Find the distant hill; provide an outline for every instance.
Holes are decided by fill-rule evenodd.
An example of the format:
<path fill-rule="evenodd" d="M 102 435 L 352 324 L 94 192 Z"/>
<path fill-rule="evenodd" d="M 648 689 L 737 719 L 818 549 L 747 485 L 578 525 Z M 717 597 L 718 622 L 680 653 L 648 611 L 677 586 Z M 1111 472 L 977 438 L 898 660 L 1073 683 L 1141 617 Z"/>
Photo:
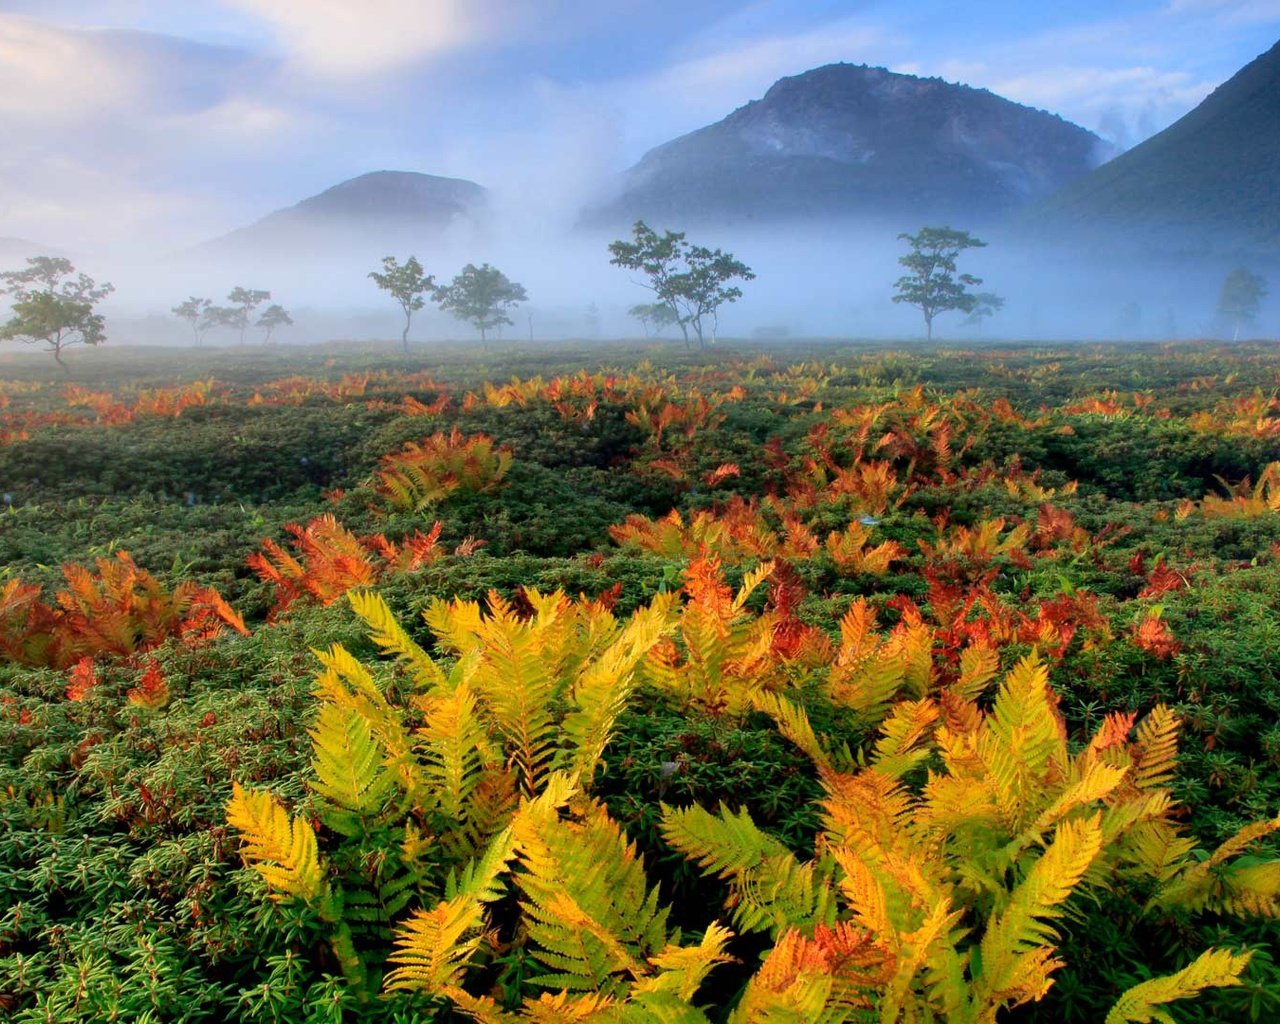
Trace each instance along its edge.
<path fill-rule="evenodd" d="M 587 213 L 588 222 L 625 223 L 638 217 L 671 227 L 702 222 L 734 224 L 848 216 L 892 221 L 905 229 L 944 219 L 966 228 L 994 221 L 1088 173 L 1111 151 L 1099 137 L 1052 114 L 1017 104 L 984 90 L 857 65 L 833 64 L 777 81 L 762 99 L 746 104 L 722 120 L 651 150 L 626 175 L 618 198 Z"/>
<path fill-rule="evenodd" d="M 474 182 L 413 172 L 383 170 L 366 174 L 343 182 L 287 208 L 272 213 L 250 225 L 199 246 L 193 253 L 200 255 L 309 256 L 338 251 L 390 252 L 431 242 L 452 225 L 480 214 L 486 203 L 486 190 Z"/>
<path fill-rule="evenodd" d="M 1158 249 L 1171 255 L 1220 255 L 1251 254 L 1280 259 L 1280 46 L 1279 42 L 1214 91 L 1201 104 L 1173 125 L 1067 187 L 1019 218 L 1018 227 L 1026 233 L 1098 242 L 1108 238 L 1124 248 Z"/>

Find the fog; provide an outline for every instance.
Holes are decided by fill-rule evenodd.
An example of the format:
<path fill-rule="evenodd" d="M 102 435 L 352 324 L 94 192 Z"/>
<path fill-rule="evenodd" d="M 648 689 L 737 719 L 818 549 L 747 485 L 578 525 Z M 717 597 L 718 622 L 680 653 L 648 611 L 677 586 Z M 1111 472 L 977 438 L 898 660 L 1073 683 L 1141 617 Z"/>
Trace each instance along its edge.
<path fill-rule="evenodd" d="M 135 251 L 70 253 L 78 268 L 117 289 L 103 305 L 111 345 L 191 345 L 191 330 L 169 310 L 192 294 L 220 303 L 236 285 L 266 290 L 293 315 L 296 324 L 275 334 L 271 344 L 292 345 L 343 339 L 398 343 L 403 318 L 397 305 L 367 278 L 385 254 L 415 255 L 442 284 L 468 263 L 490 263 L 526 287 L 530 300 L 516 308 L 501 337 L 508 342 L 609 339 L 642 335 L 627 308 L 651 299 L 635 276 L 609 264 L 608 242 L 630 234 L 624 229 L 576 229 L 558 202 L 539 220 L 527 206 L 513 224 L 502 222 L 500 197 L 484 218 L 416 236 L 411 230 L 360 234 L 345 225 L 306 239 L 284 239 L 271 251 L 213 252 L 188 249 L 156 257 L 154 247 L 140 244 Z M 998 226 L 973 230 L 989 245 L 962 253 L 959 269 L 983 279 L 979 289 L 1004 297 L 1005 307 L 980 325 L 966 324 L 962 313 L 942 314 L 935 323 L 935 340 L 964 344 L 979 340 L 1170 340 L 1231 335 L 1215 312 L 1222 278 L 1241 259 L 1236 255 L 1158 258 L 1095 242 L 1092 249 L 1031 243 Z M 835 222 L 821 225 L 787 224 L 732 229 L 689 228 L 690 241 L 730 251 L 754 270 L 757 279 L 742 284 L 744 298 L 721 310 L 717 334 L 721 340 L 844 337 L 892 340 L 923 336 L 919 311 L 890 302 L 905 246 L 896 232 L 918 230 L 922 223 Z M 471 339 L 472 329 L 429 305 L 413 319 L 412 342 Z M 1277 269 L 1254 258 L 1248 265 L 1276 283 L 1249 336 L 1275 336 L 1280 330 Z M 236 331 L 211 331 L 206 346 L 236 345 Z M 258 343 L 262 332 L 251 328 L 245 340 Z M 676 345 L 680 334 L 668 328 L 665 336 Z M 20 263 L 8 252 L 5 266 Z"/>

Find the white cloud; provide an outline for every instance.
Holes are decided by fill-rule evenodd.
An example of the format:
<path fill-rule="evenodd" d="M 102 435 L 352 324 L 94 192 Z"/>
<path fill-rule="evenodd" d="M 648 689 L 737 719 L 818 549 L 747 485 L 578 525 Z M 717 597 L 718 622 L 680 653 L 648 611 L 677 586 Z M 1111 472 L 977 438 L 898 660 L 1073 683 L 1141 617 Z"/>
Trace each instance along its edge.
<path fill-rule="evenodd" d="M 229 5 L 259 17 L 271 26 L 283 51 L 309 71 L 324 77 L 351 78 L 388 72 L 418 60 L 452 51 L 498 34 L 495 27 L 505 22 L 507 12 L 496 11 L 492 3 L 475 0 L 224 0 Z"/>
<path fill-rule="evenodd" d="M 140 77 L 128 64 L 113 59 L 97 33 L 63 31 L 23 17 L 0 14 L 0 115 L 27 120 L 70 119 L 125 104 L 138 94 L 142 84 Z"/>

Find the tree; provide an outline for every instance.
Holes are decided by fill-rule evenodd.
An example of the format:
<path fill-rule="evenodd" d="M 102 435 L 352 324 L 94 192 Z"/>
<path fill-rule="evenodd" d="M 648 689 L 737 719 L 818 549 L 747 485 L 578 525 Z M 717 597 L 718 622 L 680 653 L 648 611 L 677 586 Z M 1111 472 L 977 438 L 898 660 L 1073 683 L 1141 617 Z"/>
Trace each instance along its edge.
<path fill-rule="evenodd" d="M 192 296 L 182 303 L 172 308 L 172 312 L 175 316 L 188 322 L 192 330 L 194 339 L 197 347 L 201 344 L 205 335 L 211 326 L 207 315 L 213 303 L 210 299 Z"/>
<path fill-rule="evenodd" d="M 422 266 L 412 254 L 402 266 L 394 256 L 383 257 L 383 272 L 374 271 L 367 274 L 381 290 L 388 292 L 401 306 L 405 319 L 402 340 L 403 351 L 408 352 L 408 337 L 413 313 L 423 309 L 426 297 L 435 295 L 439 290 L 434 281 L 434 275 L 424 275 Z"/>
<path fill-rule="evenodd" d="M 249 289 L 238 286 L 228 294 L 228 301 L 239 310 L 240 316 L 235 319 L 234 324 L 228 323 L 227 326 L 234 326 L 238 329 L 240 337 L 240 344 L 244 344 L 244 332 L 249 328 L 254 310 L 261 304 L 271 299 L 271 292 L 263 290 Z"/>
<path fill-rule="evenodd" d="M 524 287 L 510 280 L 500 271 L 486 263 L 478 268 L 468 263 L 449 285 L 437 289 L 436 301 L 456 318 L 470 323 L 481 333 L 482 342 L 487 340 L 488 331 L 505 324 L 513 324 L 507 313 L 512 306 L 528 299 Z"/>
<path fill-rule="evenodd" d="M 1005 303 L 1003 298 L 993 293 L 987 292 L 981 292 L 974 295 L 974 302 L 969 314 L 962 323 L 967 326 L 977 326 L 980 335 L 983 321 L 994 315 L 1002 309 Z"/>
<path fill-rule="evenodd" d="M 108 282 L 100 285 L 83 273 L 78 273 L 66 258 L 41 256 L 27 259 L 28 268 L 0 273 L 0 294 L 11 296 L 11 319 L 0 327 L 0 340 L 19 340 L 29 343 L 43 342 L 58 364 L 65 370 L 62 354 L 66 348 L 81 344 L 95 346 L 105 341 L 105 319 L 92 308 L 115 289 Z"/>
<path fill-rule="evenodd" d="M 628 315 L 640 322 L 646 337 L 659 336 L 668 327 L 677 323 L 679 317 L 667 304 L 655 303 L 635 305 L 628 310 Z"/>
<path fill-rule="evenodd" d="M 1268 291 L 1264 279 L 1243 267 L 1237 267 L 1228 274 L 1222 284 L 1218 305 L 1218 314 L 1232 321 L 1234 327 L 1233 340 L 1238 340 L 1241 328 L 1256 319 L 1261 300 L 1266 297 Z"/>
<path fill-rule="evenodd" d="M 641 220 L 633 225 L 632 241 L 618 240 L 608 245 L 612 265 L 643 273 L 649 280 L 642 285 L 654 293 L 659 305 L 665 306 L 682 332 L 687 348 L 690 341 L 689 328 L 693 329 L 700 348 L 705 346 L 703 317 L 711 317 L 713 343 L 718 329 L 718 308 L 725 303 L 732 303 L 742 296 L 741 288 L 728 283 L 734 280 L 752 281 L 755 276 L 751 269 L 730 254 L 688 243 L 683 232 L 664 231 L 661 236 Z"/>
<path fill-rule="evenodd" d="M 225 328 L 237 331 L 243 344 L 243 336 L 249 325 L 248 315 L 242 307 L 236 306 L 227 307 L 210 305 L 204 312 L 200 324 L 201 335 L 207 334 L 209 330 L 216 328 Z"/>
<path fill-rule="evenodd" d="M 907 303 L 920 309 L 924 317 L 928 339 L 932 339 L 933 320 L 938 314 L 953 310 L 972 313 L 979 297 L 966 289 L 982 283 L 982 279 L 966 274 L 957 274 L 956 259 L 963 250 L 987 245 L 966 232 L 954 230 L 948 227 L 923 227 L 918 234 L 901 233 L 898 238 L 908 242 L 912 251 L 898 260 L 910 273 L 899 278 L 895 285 L 898 293 L 891 298 L 894 303 Z"/>
<path fill-rule="evenodd" d="M 267 308 L 256 322 L 256 326 L 263 328 L 265 332 L 264 339 L 264 344 L 269 342 L 274 331 L 282 327 L 293 326 L 293 320 L 287 311 L 280 304 L 273 304 Z"/>

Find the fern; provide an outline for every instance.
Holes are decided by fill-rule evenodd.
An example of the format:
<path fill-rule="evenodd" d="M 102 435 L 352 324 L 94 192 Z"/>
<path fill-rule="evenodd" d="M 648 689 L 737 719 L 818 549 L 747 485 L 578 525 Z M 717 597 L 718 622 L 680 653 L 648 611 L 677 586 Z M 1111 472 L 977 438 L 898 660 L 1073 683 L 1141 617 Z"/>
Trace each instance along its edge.
<path fill-rule="evenodd" d="M 1185 968 L 1171 975 L 1154 978 L 1136 985 L 1124 992 L 1106 1016 L 1105 1024 L 1174 1024 L 1174 1018 L 1162 1009 L 1165 1004 L 1182 999 L 1195 997 L 1206 988 L 1240 985 L 1239 976 L 1253 955 L 1248 952 L 1238 954 L 1227 950 L 1210 949 L 1204 952 Z"/>
<path fill-rule="evenodd" d="M 448 684 L 447 678 L 440 668 L 408 634 L 395 618 L 385 601 L 380 595 L 372 591 L 350 590 L 346 596 L 354 612 L 369 628 L 371 641 L 387 654 L 393 655 L 410 669 L 418 685 L 423 688 L 445 688 Z"/>
<path fill-rule="evenodd" d="M 325 866 L 320 857 L 315 834 L 306 820 L 300 817 L 292 820 L 279 800 L 266 790 L 247 790 L 233 782 L 233 794 L 227 806 L 228 823 L 241 834 L 243 842 L 241 853 L 246 863 L 261 875 L 271 889 L 279 896 L 294 896 L 317 907 L 324 914 L 333 912 L 327 903 L 330 893 Z"/>
<path fill-rule="evenodd" d="M 736 923 L 746 930 L 779 932 L 790 926 L 834 923 L 835 908 L 829 875 L 814 864 L 803 864 L 780 842 L 758 828 L 744 810 L 737 815 L 723 809 L 717 816 L 696 805 L 682 809 L 663 806 L 662 835 L 672 846 L 700 864 L 706 874 L 713 873 L 732 882 L 730 901 Z"/>
<path fill-rule="evenodd" d="M 587 805 L 567 819 L 561 818 L 546 801 L 529 802 L 513 819 L 513 832 L 524 871 L 516 878 L 524 895 L 523 908 L 536 959 L 550 972 L 534 980 L 539 984 L 577 991 L 617 992 L 624 981 L 648 974 L 648 959 L 667 947 L 666 910 L 659 908 L 657 888 L 647 889 L 643 868 L 634 849 L 600 806 Z"/>
<path fill-rule="evenodd" d="M 362 716 L 350 714 L 334 704 L 323 704 L 317 723 L 310 731 L 313 748 L 312 768 L 315 776 L 309 786 L 321 797 L 320 816 L 327 826 L 348 837 L 358 837 L 366 833 L 375 819 L 381 816 L 397 790 L 395 777 L 383 769 L 381 750 L 374 740 L 369 722 Z"/>

